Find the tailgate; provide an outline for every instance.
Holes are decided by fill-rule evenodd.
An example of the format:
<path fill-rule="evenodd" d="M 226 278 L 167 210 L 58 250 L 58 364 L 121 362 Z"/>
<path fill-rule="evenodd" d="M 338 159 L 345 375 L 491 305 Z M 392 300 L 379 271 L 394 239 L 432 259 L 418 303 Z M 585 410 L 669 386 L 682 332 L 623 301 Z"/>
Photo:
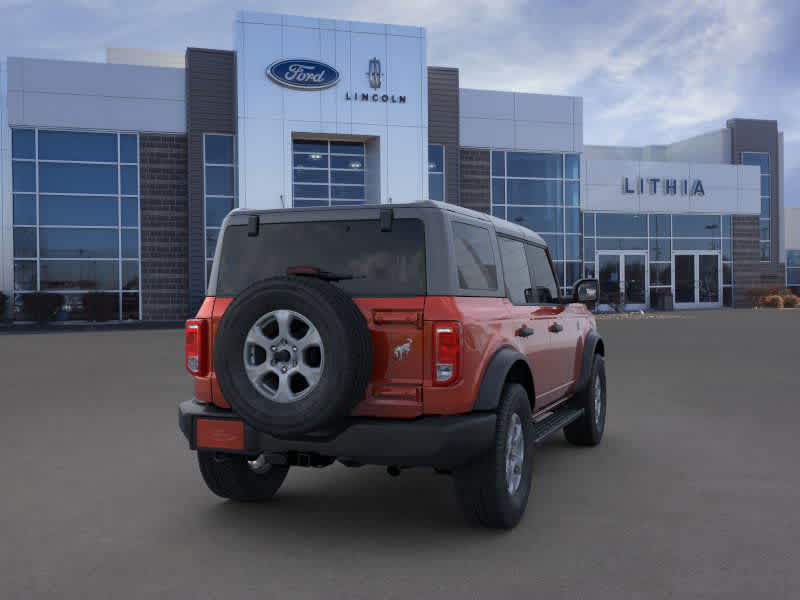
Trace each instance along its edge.
<path fill-rule="evenodd" d="M 408 298 L 353 298 L 364 315 L 370 330 L 373 346 L 373 364 L 371 377 L 365 398 L 355 408 L 353 414 L 397 418 L 412 418 L 422 414 L 422 390 L 424 371 L 424 351 L 423 318 L 425 298 L 420 296 Z"/>

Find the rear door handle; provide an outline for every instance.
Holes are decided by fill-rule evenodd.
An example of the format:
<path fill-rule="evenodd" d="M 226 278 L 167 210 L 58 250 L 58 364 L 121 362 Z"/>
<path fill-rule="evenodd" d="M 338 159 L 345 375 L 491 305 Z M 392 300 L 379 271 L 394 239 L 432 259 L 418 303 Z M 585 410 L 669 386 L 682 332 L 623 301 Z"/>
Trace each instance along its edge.
<path fill-rule="evenodd" d="M 558 322 L 554 322 L 548 329 L 550 332 L 557 333 L 562 331 L 563 330 L 563 326 L 559 323 Z"/>
<path fill-rule="evenodd" d="M 516 335 L 520 337 L 527 337 L 533 334 L 534 330 L 526 325 L 525 325 L 521 327 L 516 331 Z"/>

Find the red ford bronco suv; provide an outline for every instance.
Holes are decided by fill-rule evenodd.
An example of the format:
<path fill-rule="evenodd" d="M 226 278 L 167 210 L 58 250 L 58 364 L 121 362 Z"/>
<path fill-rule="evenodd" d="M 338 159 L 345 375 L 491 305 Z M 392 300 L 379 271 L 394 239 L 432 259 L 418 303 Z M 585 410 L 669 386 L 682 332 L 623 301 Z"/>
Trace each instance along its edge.
<path fill-rule="evenodd" d="M 202 477 L 214 494 L 241 502 L 271 499 L 281 485 L 290 466 L 385 464 L 392 475 L 407 467 L 427 466 L 452 476 L 465 514 L 487 526 L 513 528 L 524 514 L 531 484 L 533 448 L 561 428 L 570 443 L 589 446 L 599 444 L 604 430 L 606 407 L 604 347 L 590 309 L 597 297 L 596 280 L 578 281 L 570 297 L 561 297 L 548 249 L 540 236 L 521 226 L 452 205 L 429 201 L 402 205 L 291 209 L 262 211 L 238 209 L 225 218 L 216 250 L 205 302 L 185 327 L 186 367 L 194 378 L 194 398 L 179 404 L 180 427 L 197 454 Z"/>

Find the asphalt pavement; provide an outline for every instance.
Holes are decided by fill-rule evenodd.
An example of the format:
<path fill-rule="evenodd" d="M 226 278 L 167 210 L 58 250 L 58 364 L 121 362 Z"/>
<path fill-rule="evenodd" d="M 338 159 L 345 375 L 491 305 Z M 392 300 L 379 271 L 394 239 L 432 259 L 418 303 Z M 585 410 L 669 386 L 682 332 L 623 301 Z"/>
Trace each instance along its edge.
<path fill-rule="evenodd" d="M 0 598 L 202 598 L 241 599 L 522 598 L 573 599 L 800 598 L 800 441 L 800 310 L 727 311 L 664 314 L 656 318 L 601 319 L 599 327 L 606 341 L 609 402 L 606 438 L 598 448 L 574 448 L 557 436 L 536 452 L 533 489 L 526 517 L 513 532 L 490 531 L 464 524 L 448 477 L 416 469 L 391 479 L 380 467 L 293 469 L 273 503 L 243 506 L 216 498 L 203 486 L 194 457 L 177 427 L 177 403 L 191 394 L 190 381 L 182 366 L 182 331 L 110 331 L 0 335 Z"/>

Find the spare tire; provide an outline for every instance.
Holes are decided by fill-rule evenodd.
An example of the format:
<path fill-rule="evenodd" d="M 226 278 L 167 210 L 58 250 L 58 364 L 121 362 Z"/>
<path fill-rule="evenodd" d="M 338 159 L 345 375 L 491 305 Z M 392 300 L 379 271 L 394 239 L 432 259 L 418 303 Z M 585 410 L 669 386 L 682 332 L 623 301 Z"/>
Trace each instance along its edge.
<path fill-rule="evenodd" d="M 353 300 L 341 290 L 327 282 L 309 277 L 291 276 L 270 278 L 254 284 L 240 293 L 226 309 L 215 337 L 213 355 L 214 367 L 223 397 L 246 423 L 260 431 L 274 435 L 289 436 L 334 429 L 364 396 L 372 366 L 372 344 L 366 321 Z"/>

